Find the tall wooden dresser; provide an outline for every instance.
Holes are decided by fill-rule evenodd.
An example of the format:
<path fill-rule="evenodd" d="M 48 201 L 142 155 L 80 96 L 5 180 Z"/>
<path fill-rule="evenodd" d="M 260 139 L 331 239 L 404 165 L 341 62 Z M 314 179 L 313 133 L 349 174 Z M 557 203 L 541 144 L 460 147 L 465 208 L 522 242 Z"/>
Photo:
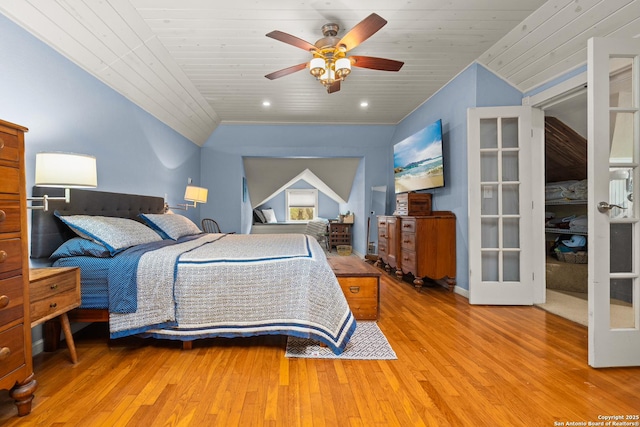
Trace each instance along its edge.
<path fill-rule="evenodd" d="M 456 248 L 455 215 L 448 211 L 432 211 L 430 215 L 412 216 L 378 216 L 378 239 L 380 259 L 387 270 L 394 269 L 397 276 L 401 277 L 408 273 L 414 276 L 413 284 L 419 289 L 423 286 L 425 277 L 436 280 L 444 280 L 451 291 L 455 285 L 456 269 Z"/>
<path fill-rule="evenodd" d="M 0 120 L 0 389 L 8 389 L 17 406 L 19 416 L 30 414 L 33 394 L 37 386 L 33 373 L 31 333 L 29 307 L 29 275 L 26 212 L 26 189 L 24 155 L 24 133 L 29 130 L 21 126 Z"/>

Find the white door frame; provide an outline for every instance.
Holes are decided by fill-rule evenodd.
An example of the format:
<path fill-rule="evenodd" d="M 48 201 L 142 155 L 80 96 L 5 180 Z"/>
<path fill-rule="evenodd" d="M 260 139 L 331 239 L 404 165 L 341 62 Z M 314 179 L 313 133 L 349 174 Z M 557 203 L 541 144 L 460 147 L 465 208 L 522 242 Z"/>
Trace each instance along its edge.
<path fill-rule="evenodd" d="M 554 86 L 537 94 L 523 98 L 522 105 L 527 105 L 544 110 L 559 103 L 586 92 L 587 80 L 587 72 L 585 71 Z M 546 260 L 542 258 L 540 268 L 543 273 L 541 279 L 537 281 L 534 286 L 534 304 L 542 304 L 546 302 L 546 283 L 545 266 Z M 533 194 L 537 196 L 533 202 L 541 206 L 545 206 L 545 196 L 544 191 Z M 544 172 L 546 161 L 543 145 L 543 150 L 539 164 L 540 169 Z M 544 173 L 541 175 L 533 175 L 540 177 L 539 182 L 533 185 L 540 185 L 543 190 L 545 185 L 544 178 Z M 540 233 L 544 233 L 544 223 L 540 228 Z"/>

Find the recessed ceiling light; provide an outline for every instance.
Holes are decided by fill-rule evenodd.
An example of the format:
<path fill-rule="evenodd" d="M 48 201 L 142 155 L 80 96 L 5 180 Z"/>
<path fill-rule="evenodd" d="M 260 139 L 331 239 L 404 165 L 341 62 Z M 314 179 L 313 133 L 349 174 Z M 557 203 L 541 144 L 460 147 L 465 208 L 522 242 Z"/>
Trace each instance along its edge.
<path fill-rule="evenodd" d="M 269 107 L 271 104 L 271 102 L 269 101 L 263 101 L 262 104 L 264 107 Z"/>
<path fill-rule="evenodd" d="M 367 101 L 363 101 L 360 103 L 360 107 L 365 108 L 369 106 L 367 105 L 369 105 Z"/>

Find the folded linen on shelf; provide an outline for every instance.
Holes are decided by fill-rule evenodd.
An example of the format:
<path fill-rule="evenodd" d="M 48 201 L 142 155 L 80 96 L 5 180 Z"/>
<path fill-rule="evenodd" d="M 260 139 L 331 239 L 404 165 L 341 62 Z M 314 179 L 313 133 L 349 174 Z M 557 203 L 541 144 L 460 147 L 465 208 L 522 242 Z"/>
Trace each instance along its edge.
<path fill-rule="evenodd" d="M 545 200 L 559 200 L 563 199 L 578 200 L 583 200 L 587 199 L 587 179 L 583 180 L 573 180 L 554 182 L 547 183 L 545 186 Z"/>

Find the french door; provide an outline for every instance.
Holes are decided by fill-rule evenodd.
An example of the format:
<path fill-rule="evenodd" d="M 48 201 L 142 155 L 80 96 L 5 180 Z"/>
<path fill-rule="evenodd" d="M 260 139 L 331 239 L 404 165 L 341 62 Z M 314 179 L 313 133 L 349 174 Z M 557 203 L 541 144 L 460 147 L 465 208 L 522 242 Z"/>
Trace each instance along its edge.
<path fill-rule="evenodd" d="M 589 332 L 589 365 L 596 367 L 627 366 L 640 366 L 640 226 L 638 209 L 635 205 L 636 182 L 640 182 L 640 39 L 620 40 L 607 38 L 588 40 L 588 164 L 589 199 L 588 210 L 589 232 L 588 250 L 589 254 Z"/>
<path fill-rule="evenodd" d="M 544 227 L 543 191 L 544 119 L 542 111 L 528 107 L 487 107 L 468 109 L 468 125 L 469 257 L 469 300 L 471 304 L 529 305 L 545 300 L 536 289 L 536 281 L 544 284 L 544 237 L 542 231 Z"/>

